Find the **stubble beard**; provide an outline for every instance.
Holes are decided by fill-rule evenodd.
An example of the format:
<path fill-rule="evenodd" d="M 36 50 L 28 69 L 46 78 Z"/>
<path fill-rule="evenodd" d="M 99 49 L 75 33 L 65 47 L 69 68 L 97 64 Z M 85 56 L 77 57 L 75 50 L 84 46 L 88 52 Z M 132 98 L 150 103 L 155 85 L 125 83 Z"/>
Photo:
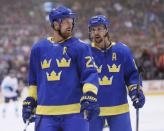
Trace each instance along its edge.
<path fill-rule="evenodd" d="M 61 32 L 61 36 L 65 39 L 72 35 L 72 31 L 68 31 L 66 30 L 65 32 Z"/>

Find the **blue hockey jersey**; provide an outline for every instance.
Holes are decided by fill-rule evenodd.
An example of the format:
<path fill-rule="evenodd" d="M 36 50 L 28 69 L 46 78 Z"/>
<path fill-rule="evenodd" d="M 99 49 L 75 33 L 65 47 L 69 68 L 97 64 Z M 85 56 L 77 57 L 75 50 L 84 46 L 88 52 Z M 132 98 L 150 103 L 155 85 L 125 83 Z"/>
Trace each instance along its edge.
<path fill-rule="evenodd" d="M 91 91 L 97 94 L 98 82 L 98 75 L 96 70 L 94 67 L 92 58 L 91 53 L 91 49 L 89 46 L 78 39 L 73 37 L 68 39 L 63 42 L 59 43 L 55 43 L 52 37 L 50 37 L 40 41 L 33 46 L 31 52 L 29 70 L 29 95 L 37 100 L 36 114 L 45 115 L 58 115 L 65 114 L 80 113 L 80 104 L 79 104 L 81 96 L 87 91 Z"/>
<path fill-rule="evenodd" d="M 129 111 L 129 106 L 127 100 L 127 87 L 129 88 L 136 85 L 138 82 L 138 73 L 136 65 L 130 50 L 125 44 L 112 42 L 111 46 L 105 51 L 102 50 L 96 47 L 95 46 L 93 42 L 92 45 L 92 52 L 95 62 L 95 66 L 97 69 L 99 77 L 99 86 L 98 101 L 101 108 L 100 109 L 100 116 L 104 116 L 120 114 L 124 113 Z"/>

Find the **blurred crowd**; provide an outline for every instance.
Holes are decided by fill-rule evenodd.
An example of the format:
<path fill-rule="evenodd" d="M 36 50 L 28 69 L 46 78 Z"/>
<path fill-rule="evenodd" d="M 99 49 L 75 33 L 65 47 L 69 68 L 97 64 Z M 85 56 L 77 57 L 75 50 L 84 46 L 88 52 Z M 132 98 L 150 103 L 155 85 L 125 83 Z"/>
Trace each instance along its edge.
<path fill-rule="evenodd" d="M 21 84 L 22 83 L 27 84 L 28 66 L 30 51 L 32 44 L 36 42 L 40 38 L 49 36 L 52 32 L 47 16 L 47 11 L 48 11 L 46 6 L 53 7 L 63 4 L 73 9 L 77 14 L 75 29 L 75 36 L 76 36 L 88 42 L 88 35 L 87 22 L 90 17 L 94 15 L 102 14 L 108 16 L 110 20 L 110 29 L 111 38 L 115 41 L 120 41 L 125 43 L 131 48 L 137 62 L 142 65 L 145 71 L 142 77 L 146 80 L 157 79 L 164 79 L 164 0 L 84 0 L 59 0 L 51 1 L 47 2 L 46 0 L 27 0 L 1 0 L 0 9 L 0 76 L 0 82 L 7 73 L 8 73 L 10 69 L 15 69 L 17 72 L 17 76 Z"/>

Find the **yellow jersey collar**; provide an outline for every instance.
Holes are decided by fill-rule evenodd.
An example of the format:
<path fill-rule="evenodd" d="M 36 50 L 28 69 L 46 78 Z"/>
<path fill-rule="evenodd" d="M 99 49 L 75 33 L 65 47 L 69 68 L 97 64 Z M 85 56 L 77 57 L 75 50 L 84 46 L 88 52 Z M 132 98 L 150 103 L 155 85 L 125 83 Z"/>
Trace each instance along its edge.
<path fill-rule="evenodd" d="M 54 37 L 47 37 L 47 40 L 51 42 L 51 43 L 55 43 L 56 42 L 55 41 Z M 72 38 L 72 35 L 67 38 L 61 41 L 57 42 L 56 43 L 62 43 L 66 41 L 71 38 Z"/>
<path fill-rule="evenodd" d="M 97 46 L 96 45 L 94 41 L 93 43 L 92 41 L 91 46 L 98 49 L 102 51 L 102 49 Z M 109 47 L 106 49 L 109 49 L 117 43 L 112 41 L 111 42 L 111 43 Z"/>

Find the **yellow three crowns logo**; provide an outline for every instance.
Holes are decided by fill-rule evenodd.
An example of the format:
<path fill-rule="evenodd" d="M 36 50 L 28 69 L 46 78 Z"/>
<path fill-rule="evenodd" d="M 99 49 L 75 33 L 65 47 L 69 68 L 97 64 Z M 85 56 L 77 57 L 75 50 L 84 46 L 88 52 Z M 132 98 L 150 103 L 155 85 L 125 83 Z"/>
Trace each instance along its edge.
<path fill-rule="evenodd" d="M 57 73 L 54 71 L 53 71 L 49 74 L 50 73 L 46 72 L 48 82 L 49 81 L 56 81 L 60 80 L 61 75 L 62 71 L 61 71 L 58 73 Z"/>
<path fill-rule="evenodd" d="M 60 61 L 57 59 L 56 59 L 58 67 L 70 67 L 71 59 L 67 60 L 64 58 L 63 57 Z"/>
<path fill-rule="evenodd" d="M 100 77 L 99 80 L 99 84 L 102 85 L 111 85 L 112 84 L 113 76 L 109 77 L 111 78 L 109 80 L 107 76 L 105 76 L 101 79 Z"/>
<path fill-rule="evenodd" d="M 121 65 L 118 66 L 118 67 L 114 64 L 111 66 L 107 65 L 108 67 L 109 72 L 119 72 L 120 70 Z"/>
<path fill-rule="evenodd" d="M 102 69 L 102 65 L 98 67 L 94 62 L 94 66 L 96 67 L 98 73 L 101 73 Z"/>
<path fill-rule="evenodd" d="M 42 69 L 45 69 L 50 67 L 51 61 L 53 59 L 48 60 L 48 62 L 45 58 L 43 62 L 41 62 L 41 65 Z"/>

